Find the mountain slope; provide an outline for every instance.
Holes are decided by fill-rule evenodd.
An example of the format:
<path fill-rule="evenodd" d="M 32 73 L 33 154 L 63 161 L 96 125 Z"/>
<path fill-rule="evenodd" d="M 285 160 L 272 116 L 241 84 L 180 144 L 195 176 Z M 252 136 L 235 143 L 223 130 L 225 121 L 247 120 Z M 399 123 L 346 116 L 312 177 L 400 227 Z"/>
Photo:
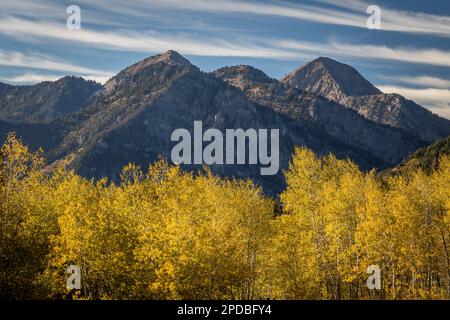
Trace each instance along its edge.
<path fill-rule="evenodd" d="M 450 134 L 450 121 L 446 119 L 434 114 L 428 110 L 398 94 L 381 94 L 361 97 L 348 97 L 342 100 L 342 103 L 349 108 L 354 110 L 366 118 L 376 122 L 381 123 L 411 131 L 430 143 L 447 136 Z"/>
<path fill-rule="evenodd" d="M 59 120 L 64 118 L 71 114 L 78 112 L 86 105 L 93 94 L 101 88 L 100 84 L 77 77 L 65 77 L 53 82 L 44 82 L 30 86 L 14 86 L 3 84 L 0 85 L 0 119 L 8 122 L 17 123 L 49 123 L 55 120 Z"/>
<path fill-rule="evenodd" d="M 0 120 L 0 145 L 3 143 L 8 133 L 15 132 L 18 137 L 33 151 L 43 148 L 45 150 L 51 150 L 60 144 L 64 136 L 65 128 L 63 123 L 41 124 L 17 123 L 11 123 Z"/>
<path fill-rule="evenodd" d="M 175 129 L 185 128 L 192 132 L 194 121 L 202 121 L 204 130 L 215 127 L 223 132 L 227 129 L 280 129 L 280 170 L 277 176 L 260 176 L 259 166 L 251 165 L 212 165 L 212 171 L 222 176 L 242 178 L 251 178 L 264 185 L 266 192 L 275 193 L 283 188 L 282 169 L 287 167 L 294 146 L 299 145 L 307 146 L 319 154 L 333 153 L 341 158 L 350 157 L 365 168 L 371 168 L 384 162 L 363 149 L 345 143 L 327 134 L 319 128 L 300 123 L 272 109 L 249 101 L 240 90 L 227 84 L 213 75 L 202 72 L 177 53 L 170 51 L 163 54 L 148 58 L 123 70 L 104 85 L 103 89 L 78 117 L 80 120 L 66 137 L 61 145 L 50 153 L 50 158 L 54 160 L 65 159 L 69 166 L 85 176 L 98 178 L 104 176 L 117 180 L 121 169 L 126 163 L 133 162 L 145 167 L 160 156 L 170 159 L 171 148 L 177 143 L 171 141 L 171 134 Z M 191 165 L 184 168 L 197 170 L 202 166 Z"/>
<path fill-rule="evenodd" d="M 336 102 L 357 112 L 364 117 L 375 122 L 404 129 L 412 132 L 429 142 L 445 137 L 450 134 L 450 121 L 440 117 L 411 101 L 397 94 L 384 94 L 367 81 L 354 68 L 328 58 L 318 58 L 287 75 L 281 81 L 287 85 L 314 93 Z"/>
<path fill-rule="evenodd" d="M 438 168 L 440 158 L 444 155 L 450 155 L 450 136 L 440 140 L 426 147 L 422 148 L 418 150 L 404 161 L 400 164 L 394 168 L 388 171 L 391 174 L 398 175 L 396 174 L 404 175 L 409 172 L 415 172 L 420 169 L 428 173 Z"/>
<path fill-rule="evenodd" d="M 282 170 L 287 168 L 294 146 L 306 146 L 319 155 L 332 153 L 339 158 L 350 158 L 363 169 L 392 167 L 426 143 L 412 132 L 371 121 L 353 109 L 319 95 L 299 89 L 287 83 L 270 78 L 261 71 L 248 66 L 240 66 L 220 69 L 213 73 L 204 73 L 175 51 L 168 52 L 147 58 L 124 69 L 103 86 L 77 78 L 67 77 L 55 82 L 46 82 L 33 86 L 22 86 L 18 87 L 0 84 L 0 133 L 3 138 L 8 131 L 17 131 L 32 148 L 42 145 L 47 151 L 46 155 L 53 168 L 58 163 L 64 164 L 86 177 L 100 178 L 106 176 L 117 182 L 123 165 L 133 162 L 144 167 L 161 157 L 170 160 L 172 148 L 179 142 L 171 142 L 172 132 L 177 129 L 187 129 L 192 135 L 195 120 L 203 123 L 203 131 L 212 128 L 219 129 L 223 134 L 228 129 L 278 129 L 280 134 L 280 169 L 276 176 L 260 176 L 261 165 L 211 165 L 212 172 L 225 177 L 250 178 L 263 186 L 266 192 L 273 194 L 283 189 L 284 185 Z M 349 91 L 353 84 L 365 82 L 351 73 L 345 83 L 350 84 L 350 88 L 338 87 L 342 94 L 364 94 L 375 91 L 367 82 L 360 86 L 365 88 L 358 91 Z M 352 103 L 381 95 L 377 93 L 363 96 L 347 96 L 341 99 L 353 99 Z M 187 170 L 199 170 L 203 165 L 183 165 Z M 345 77 L 336 77 L 336 67 L 330 75 L 342 82 Z M 322 65 L 330 66 L 328 60 Z"/>
<path fill-rule="evenodd" d="M 217 77 L 242 90 L 249 100 L 262 105 L 267 106 L 301 123 L 307 123 L 318 128 L 329 135 L 347 144 L 356 146 L 369 152 L 384 161 L 386 166 L 394 165 L 403 159 L 418 148 L 423 147 L 426 143 L 416 136 L 401 130 L 369 121 L 352 110 L 345 108 L 334 102 L 317 95 L 288 86 L 281 82 L 270 78 L 261 71 L 249 66 L 238 66 L 221 68 L 214 73 Z"/>

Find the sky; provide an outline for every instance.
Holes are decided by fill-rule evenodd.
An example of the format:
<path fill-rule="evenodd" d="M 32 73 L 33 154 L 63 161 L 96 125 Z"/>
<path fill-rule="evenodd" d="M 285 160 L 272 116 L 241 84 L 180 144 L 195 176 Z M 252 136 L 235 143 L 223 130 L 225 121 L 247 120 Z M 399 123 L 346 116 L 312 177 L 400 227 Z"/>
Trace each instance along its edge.
<path fill-rule="evenodd" d="M 307 0 L 303 1 L 273 0 L 79 0 L 72 1 L 39 0 L 0 0 L 0 82 L 25 85 L 59 78 L 68 75 L 80 76 L 103 83 L 122 69 L 142 59 L 171 49 L 177 51 L 206 72 L 225 66 L 248 64 L 260 69 L 272 77 L 279 78 L 302 65 L 320 56 L 326 56 L 351 65 L 382 91 L 399 93 L 450 120 L 450 0 L 423 1 L 419 0 L 376 1 L 354 0 Z M 369 4 L 380 7 L 380 29 L 370 29 L 367 25 Z M 66 10 L 71 4 L 80 7 L 80 29 L 67 28 L 67 20 L 72 14 Z"/>

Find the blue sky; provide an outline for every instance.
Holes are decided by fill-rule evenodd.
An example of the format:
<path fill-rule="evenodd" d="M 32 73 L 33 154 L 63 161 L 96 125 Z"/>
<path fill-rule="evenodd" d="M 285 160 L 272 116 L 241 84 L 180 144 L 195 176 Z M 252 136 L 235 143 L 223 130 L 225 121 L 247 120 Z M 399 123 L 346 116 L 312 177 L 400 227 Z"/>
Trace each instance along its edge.
<path fill-rule="evenodd" d="M 171 49 L 178 51 L 203 70 L 210 71 L 223 66 L 239 64 L 249 64 L 261 69 L 274 78 L 278 78 L 318 56 L 327 56 L 354 66 L 368 79 L 385 92 L 397 92 L 450 119 L 450 0 L 421 1 L 407 0 L 390 1 L 328 0 L 307 1 L 269 0 L 260 1 L 244 0 L 98 0 L 94 1 L 2 0 L 0 6 L 0 81 L 15 84 L 26 84 L 55 79 L 65 75 L 77 75 L 103 82 L 126 66 L 151 55 Z M 81 10 L 81 30 L 69 30 L 66 26 L 66 7 L 77 4 Z M 367 29 L 366 21 L 369 16 L 366 12 L 368 5 L 378 5 L 381 9 L 381 30 Z"/>

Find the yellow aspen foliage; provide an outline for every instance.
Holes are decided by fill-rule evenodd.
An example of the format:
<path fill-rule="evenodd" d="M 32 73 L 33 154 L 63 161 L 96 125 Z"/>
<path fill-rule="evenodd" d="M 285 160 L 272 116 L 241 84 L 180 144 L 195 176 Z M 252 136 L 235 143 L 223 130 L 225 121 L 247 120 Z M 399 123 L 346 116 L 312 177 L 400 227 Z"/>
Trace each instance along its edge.
<path fill-rule="evenodd" d="M 36 297 L 40 295 L 40 288 L 35 282 L 39 273 L 45 268 L 47 255 L 49 251 L 49 236 L 56 231 L 56 219 L 51 208 L 51 192 L 46 183 L 46 177 L 39 171 L 43 168 L 44 162 L 40 151 L 32 152 L 13 134 L 9 134 L 0 150 L 0 298 L 7 299 L 17 299 L 31 297 Z"/>
<path fill-rule="evenodd" d="M 124 167 L 119 181 L 89 180 L 63 168 L 57 168 L 50 174 L 45 170 L 42 151 L 32 152 L 14 135 L 10 133 L 0 151 L 0 299 L 52 298 L 101 299 L 450 299 L 450 156 L 443 156 L 439 161 L 439 168 L 427 174 L 421 170 L 383 180 L 376 172 L 362 172 L 349 160 L 339 160 L 331 155 L 319 157 L 306 148 L 296 148 L 290 166 L 285 172 L 287 188 L 277 200 L 268 197 L 251 181 L 215 177 L 208 168 L 196 173 L 187 172 L 162 160 L 156 161 L 145 171 L 132 163 Z M 68 288 L 68 267 L 75 266 L 80 272 L 80 288 Z M 380 287 L 375 289 L 367 284 L 372 266 L 380 269 Z"/>
<path fill-rule="evenodd" d="M 276 248 L 289 247 L 291 251 L 278 251 L 281 257 L 273 257 L 272 260 L 279 259 L 282 266 L 271 266 L 275 269 L 281 268 L 284 277 L 280 285 L 286 287 L 286 292 L 281 296 L 287 298 L 318 297 L 338 299 L 351 295 L 355 289 L 353 282 L 356 278 L 354 270 L 358 263 L 354 248 L 357 225 L 356 209 L 363 200 L 361 192 L 364 181 L 363 176 L 355 165 L 347 160 L 338 160 L 332 155 L 319 159 L 310 150 L 297 148 L 294 153 L 292 163 L 285 174 L 288 186 L 285 192 L 281 194 L 282 204 L 287 216 L 281 217 L 274 240 Z M 283 282 L 289 284 L 284 286 Z"/>
<path fill-rule="evenodd" d="M 362 192 L 364 199 L 357 208 L 357 219 L 358 223 L 355 235 L 355 249 L 358 259 L 358 268 L 354 271 L 357 271 L 362 286 L 360 288 L 359 297 L 364 298 L 387 298 L 381 294 L 386 294 L 392 286 L 390 271 L 396 268 L 398 253 L 398 245 L 394 242 L 393 233 L 393 229 L 395 221 L 393 216 L 387 205 L 386 193 L 385 189 L 373 172 L 366 175 Z M 367 268 L 372 265 L 379 266 L 383 276 L 382 287 L 382 292 L 377 292 L 372 290 L 368 290 L 364 283 L 367 278 Z"/>
<path fill-rule="evenodd" d="M 97 299 L 102 298 L 111 299 L 126 298 L 127 290 L 132 284 L 130 269 L 133 259 L 133 246 L 136 241 L 135 227 L 132 221 L 133 217 L 128 214 L 129 206 L 125 211 L 122 203 L 117 202 L 121 197 L 121 190 L 114 185 L 108 185 L 106 180 L 102 180 L 96 183 L 81 178 L 71 173 L 59 185 L 55 193 L 64 199 L 64 206 L 58 221 L 59 233 L 52 238 L 53 249 L 49 267 L 43 277 L 44 281 L 51 284 L 55 283 L 61 285 L 52 287 L 52 295 L 63 295 L 65 291 L 66 268 L 70 265 L 77 265 L 82 271 L 82 295 L 86 298 Z"/>
<path fill-rule="evenodd" d="M 389 182 L 388 205 L 394 219 L 393 234 L 393 240 L 398 249 L 397 262 L 396 268 L 392 270 L 392 285 L 393 289 L 392 298 L 430 298 L 441 297 L 448 293 L 448 253 L 449 229 L 445 221 L 446 204 L 448 200 L 449 179 L 448 168 L 441 166 L 439 170 L 428 175 L 421 171 L 417 171 L 406 177 L 392 178 Z M 449 160 L 443 159 L 443 164 Z"/>
<path fill-rule="evenodd" d="M 250 182 L 222 180 L 213 176 L 208 172 L 195 176 L 190 173 L 181 172 L 178 167 L 170 167 L 165 163 L 160 162 L 150 168 L 149 179 L 149 186 L 153 191 L 149 199 L 154 199 L 153 206 L 143 218 L 139 228 L 140 244 L 136 254 L 141 275 L 139 291 L 147 298 L 164 299 L 196 299 L 215 298 L 220 299 L 243 298 L 250 299 L 256 296 L 260 258 L 258 254 L 264 242 L 264 236 L 272 214 L 272 202 L 262 196 L 261 191 Z"/>

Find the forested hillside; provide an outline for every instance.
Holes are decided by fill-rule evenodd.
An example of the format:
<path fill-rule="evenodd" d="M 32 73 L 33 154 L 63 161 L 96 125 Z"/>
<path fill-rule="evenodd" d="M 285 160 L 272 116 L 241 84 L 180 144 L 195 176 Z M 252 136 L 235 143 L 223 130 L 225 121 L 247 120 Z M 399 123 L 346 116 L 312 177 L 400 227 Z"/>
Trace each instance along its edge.
<path fill-rule="evenodd" d="M 431 172 L 440 166 L 439 162 L 442 157 L 450 155 L 450 135 L 449 137 L 439 140 L 432 144 L 426 147 L 422 148 L 418 150 L 412 155 L 406 159 L 400 164 L 396 167 L 388 171 L 392 174 L 405 174 L 408 172 L 413 172 L 419 169 L 423 170 L 426 172 Z"/>

